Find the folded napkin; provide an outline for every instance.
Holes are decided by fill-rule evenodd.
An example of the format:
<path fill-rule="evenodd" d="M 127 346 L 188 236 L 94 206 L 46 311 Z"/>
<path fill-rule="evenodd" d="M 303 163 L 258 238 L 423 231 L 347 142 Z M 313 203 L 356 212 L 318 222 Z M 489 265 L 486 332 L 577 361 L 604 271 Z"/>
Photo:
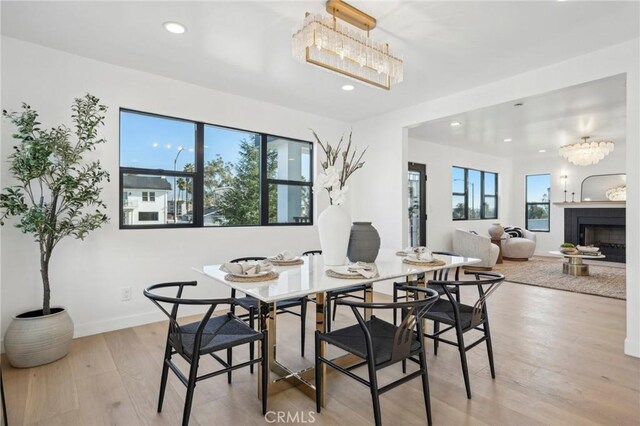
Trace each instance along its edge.
<path fill-rule="evenodd" d="M 372 278 L 376 276 L 378 272 L 376 266 L 371 264 L 363 262 L 358 262 L 348 266 L 348 271 L 352 272 L 356 272 L 366 278 Z"/>
<path fill-rule="evenodd" d="M 246 276 L 256 275 L 273 270 L 273 264 L 266 262 L 255 263 L 249 262 L 243 262 L 241 263 L 224 263 L 220 268 L 221 271 L 229 273 L 233 275 L 248 275 Z"/>
<path fill-rule="evenodd" d="M 433 256 L 432 251 L 425 247 L 415 247 L 412 251 L 407 253 L 407 257 L 412 260 L 423 261 L 428 262 L 426 261 L 431 261 L 434 259 Z"/>
<path fill-rule="evenodd" d="M 287 250 L 281 252 L 274 256 L 269 256 L 268 259 L 274 261 L 291 261 L 296 259 L 296 257 L 291 254 L 291 253 Z"/>

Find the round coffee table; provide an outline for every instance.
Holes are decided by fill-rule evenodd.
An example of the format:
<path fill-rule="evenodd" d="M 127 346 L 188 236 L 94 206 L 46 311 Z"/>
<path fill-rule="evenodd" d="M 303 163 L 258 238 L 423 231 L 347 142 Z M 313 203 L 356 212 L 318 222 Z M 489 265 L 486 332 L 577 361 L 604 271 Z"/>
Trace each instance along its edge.
<path fill-rule="evenodd" d="M 601 254 L 596 256 L 592 255 L 574 254 L 566 254 L 559 251 L 549 251 L 550 254 L 558 256 L 563 256 L 566 260 L 563 264 L 563 273 L 574 276 L 589 276 L 589 265 L 583 263 L 583 259 L 602 259 L 607 257 Z"/>

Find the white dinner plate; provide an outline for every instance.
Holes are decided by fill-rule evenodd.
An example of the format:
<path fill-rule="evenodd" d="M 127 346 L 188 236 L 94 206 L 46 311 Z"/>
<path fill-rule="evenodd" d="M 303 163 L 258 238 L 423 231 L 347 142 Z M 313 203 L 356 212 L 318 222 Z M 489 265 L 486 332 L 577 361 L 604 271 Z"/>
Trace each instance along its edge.
<path fill-rule="evenodd" d="M 302 258 L 298 256 L 295 257 L 290 259 L 278 259 L 274 257 L 269 257 L 266 259 L 272 262 L 290 263 L 299 261 Z"/>
<path fill-rule="evenodd" d="M 262 271 L 262 272 L 251 274 L 230 274 L 236 277 L 244 278 L 257 277 L 263 276 L 268 274 L 272 271 Z"/>
<path fill-rule="evenodd" d="M 427 259 L 423 258 L 422 259 L 418 259 L 412 256 L 407 256 L 406 259 L 417 263 L 430 263 L 434 261 L 435 259 L 433 256 L 431 259 Z"/>

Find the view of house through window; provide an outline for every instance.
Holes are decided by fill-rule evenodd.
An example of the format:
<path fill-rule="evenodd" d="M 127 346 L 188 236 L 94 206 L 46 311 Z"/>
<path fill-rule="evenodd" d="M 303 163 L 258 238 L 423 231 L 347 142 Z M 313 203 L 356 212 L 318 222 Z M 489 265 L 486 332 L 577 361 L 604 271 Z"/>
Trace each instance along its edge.
<path fill-rule="evenodd" d="M 526 228 L 531 231 L 537 231 L 548 232 L 550 229 L 550 193 L 551 179 L 550 174 L 541 174 L 539 175 L 530 175 L 526 176 Z"/>
<path fill-rule="evenodd" d="M 498 174 L 479 170 L 457 167 L 452 167 L 452 216 L 453 220 L 465 220 L 496 219 L 498 214 Z"/>
<path fill-rule="evenodd" d="M 120 139 L 122 198 L 121 226 L 237 226 L 277 224 L 310 224 L 312 215 L 312 143 L 252 132 L 125 110 L 121 110 L 121 135 Z"/>

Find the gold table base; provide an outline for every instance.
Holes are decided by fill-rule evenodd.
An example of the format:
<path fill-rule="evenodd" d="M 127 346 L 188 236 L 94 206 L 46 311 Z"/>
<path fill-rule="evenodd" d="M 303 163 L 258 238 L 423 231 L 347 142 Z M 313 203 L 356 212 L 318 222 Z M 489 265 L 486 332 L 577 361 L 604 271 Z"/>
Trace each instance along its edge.
<path fill-rule="evenodd" d="M 563 263 L 563 273 L 568 275 L 577 276 L 589 276 L 589 265 L 583 263 L 583 259 L 580 257 L 566 257 L 567 261 Z"/>

